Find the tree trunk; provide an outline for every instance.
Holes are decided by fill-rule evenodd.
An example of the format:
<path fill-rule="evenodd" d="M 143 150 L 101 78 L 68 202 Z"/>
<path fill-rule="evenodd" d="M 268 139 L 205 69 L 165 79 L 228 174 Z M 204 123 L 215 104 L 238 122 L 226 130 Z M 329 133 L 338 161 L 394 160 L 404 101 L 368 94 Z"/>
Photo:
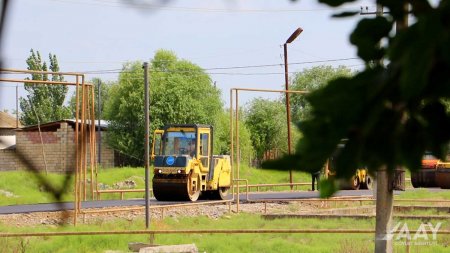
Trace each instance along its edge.
<path fill-rule="evenodd" d="M 375 247 L 375 253 L 392 253 L 393 249 L 392 236 L 389 235 L 392 225 L 393 203 L 393 198 L 392 175 L 387 171 L 386 167 L 383 167 L 378 170 L 377 174 L 376 199 L 376 224 Z"/>

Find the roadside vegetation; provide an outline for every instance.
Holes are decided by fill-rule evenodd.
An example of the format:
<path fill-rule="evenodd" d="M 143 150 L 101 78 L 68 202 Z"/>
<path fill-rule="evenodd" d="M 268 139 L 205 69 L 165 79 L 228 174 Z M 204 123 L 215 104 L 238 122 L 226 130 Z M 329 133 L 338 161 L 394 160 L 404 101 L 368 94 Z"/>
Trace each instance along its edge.
<path fill-rule="evenodd" d="M 373 252 L 373 234 L 252 234 L 178 234 L 156 235 L 154 243 L 160 245 L 186 244 L 195 243 L 200 252 L 218 252 L 222 253 L 231 252 L 320 252 L 353 253 Z M 257 214 L 240 213 L 221 217 L 213 221 L 207 217 L 173 217 L 152 221 L 151 228 L 157 230 L 194 229 L 277 229 L 281 228 L 286 229 L 373 229 L 375 225 L 375 219 L 365 220 L 358 220 L 356 227 L 355 220 L 346 218 L 325 220 L 313 219 L 286 219 L 266 220 Z M 0 238 L 0 244 L 4 246 L 0 251 L 7 249 L 25 249 L 25 252 L 70 252 L 75 249 L 79 252 L 103 252 L 107 250 L 126 250 L 129 242 L 149 242 L 149 235 L 105 235 L 101 236 L 30 237 L 22 238 Z M 143 229 L 145 224 L 143 219 L 128 221 L 123 219 L 106 222 L 99 220 L 97 224 L 88 225 L 53 227 L 45 226 L 33 227 L 33 232 L 91 231 L 138 230 Z M 438 235 L 436 245 L 426 246 L 411 246 L 411 252 L 447 252 L 450 241 L 449 235 Z M 30 227 L 18 228 L 0 224 L 0 231 L 6 232 L 22 232 L 29 231 Z M 420 221 L 408 221 L 408 226 L 411 230 L 420 227 Z M 404 245 L 395 245 L 395 252 L 404 252 L 406 248 Z M 440 229 L 450 229 L 449 221 L 444 221 Z M 429 221 L 434 224 L 438 221 Z"/>
<path fill-rule="evenodd" d="M 33 204 L 54 202 L 53 195 L 44 188 L 36 179 L 32 172 L 26 171 L 9 171 L 0 173 L 2 180 L 0 180 L 0 205 Z M 145 187 L 144 168 L 140 167 L 136 168 L 128 167 L 123 168 L 99 169 L 98 178 L 98 190 L 117 189 L 142 189 Z M 249 180 L 249 184 L 289 183 L 289 176 L 288 172 L 264 170 L 242 165 L 240 168 L 240 178 Z M 56 173 L 48 173 L 48 175 L 43 174 L 48 180 L 57 186 L 61 186 L 64 179 L 64 175 Z M 311 178 L 308 174 L 295 171 L 293 175 L 295 182 L 310 182 Z M 72 177 L 72 182 L 63 197 L 63 201 L 73 201 L 73 192 L 74 186 Z M 102 194 L 101 199 L 119 199 L 119 193 L 113 193 L 111 194 Z M 143 193 L 126 193 L 124 198 L 143 198 Z M 288 190 L 286 186 L 278 190 Z M 310 186 L 298 189 L 310 189 Z M 262 189 L 260 190 L 270 190 L 270 188 Z M 151 171 L 150 178 L 153 176 Z M 88 184 L 88 191 L 90 189 Z"/>
<path fill-rule="evenodd" d="M 0 180 L 0 205 L 30 204 L 54 202 L 53 195 L 44 188 L 36 179 L 32 172 L 26 171 L 9 171 L 0 173 L 2 180 Z M 98 178 L 98 190 L 117 189 L 142 189 L 145 187 L 144 174 L 144 168 L 122 167 L 124 168 L 103 168 L 99 169 Z M 242 164 L 240 167 L 240 179 L 248 179 L 249 184 L 268 184 L 289 183 L 289 172 L 259 169 Z M 436 191 L 432 189 L 410 189 L 395 196 L 396 198 L 405 199 L 450 199 L 450 191 Z M 293 171 L 293 176 L 294 182 L 311 182 L 311 176 L 305 172 Z M 44 175 L 47 179 L 57 186 L 61 186 L 64 179 L 64 175 L 55 173 L 48 173 L 48 175 Z M 63 201 L 73 201 L 73 179 L 70 185 L 63 197 Z M 282 191 L 289 190 L 289 187 L 260 187 L 260 191 Z M 120 199 L 119 193 L 109 193 L 100 195 L 102 200 L 111 199 Z M 125 193 L 125 198 L 143 198 L 143 193 Z M 306 185 L 293 188 L 299 190 L 310 190 L 312 185 Z"/>

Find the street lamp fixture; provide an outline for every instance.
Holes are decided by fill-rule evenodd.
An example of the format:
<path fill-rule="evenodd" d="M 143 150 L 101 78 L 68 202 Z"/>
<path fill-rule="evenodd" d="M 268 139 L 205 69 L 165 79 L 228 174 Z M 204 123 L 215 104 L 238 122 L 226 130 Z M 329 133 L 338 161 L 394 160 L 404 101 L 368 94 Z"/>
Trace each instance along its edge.
<path fill-rule="evenodd" d="M 296 29 L 286 41 L 286 43 L 284 43 L 284 53 L 285 75 L 285 90 L 288 91 L 289 89 L 288 65 L 287 54 L 287 44 L 288 44 L 292 42 L 302 33 L 303 29 L 299 27 L 299 28 Z M 291 139 L 290 120 L 291 122 L 290 115 L 290 105 L 289 94 L 290 93 L 286 92 L 286 109 L 287 119 L 288 151 L 289 156 L 291 153 Z M 290 168 L 289 173 L 291 191 L 293 188 L 293 178 L 292 171 Z"/>
<path fill-rule="evenodd" d="M 303 29 L 299 27 L 300 28 L 296 29 L 297 30 L 292 33 L 292 34 L 287 40 L 285 44 L 287 44 L 293 42 L 303 31 Z"/>

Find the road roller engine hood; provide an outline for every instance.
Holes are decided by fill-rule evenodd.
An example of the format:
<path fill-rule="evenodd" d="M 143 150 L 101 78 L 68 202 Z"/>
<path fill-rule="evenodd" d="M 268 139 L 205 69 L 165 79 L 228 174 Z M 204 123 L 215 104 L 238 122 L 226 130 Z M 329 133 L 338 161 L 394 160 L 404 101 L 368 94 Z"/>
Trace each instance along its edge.
<path fill-rule="evenodd" d="M 170 155 L 159 155 L 161 156 L 156 156 L 154 160 L 154 174 L 186 174 L 186 171 L 188 171 L 192 164 L 197 162 L 197 160 L 187 155 L 180 155 L 176 156 Z"/>

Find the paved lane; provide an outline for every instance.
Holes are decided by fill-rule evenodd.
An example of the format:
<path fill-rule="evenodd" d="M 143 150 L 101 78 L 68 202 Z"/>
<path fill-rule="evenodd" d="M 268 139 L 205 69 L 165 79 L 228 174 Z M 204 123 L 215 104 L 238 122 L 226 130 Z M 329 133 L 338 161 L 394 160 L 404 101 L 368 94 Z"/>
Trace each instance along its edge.
<path fill-rule="evenodd" d="M 46 212 L 66 210 L 73 210 L 73 202 L 66 202 L 64 203 L 32 204 L 24 205 L 0 206 L 0 214 L 26 213 L 39 212 Z M 263 200 L 286 199 L 302 199 L 319 198 L 319 192 L 310 192 L 301 191 L 297 192 L 271 192 L 249 193 L 249 200 Z M 82 202 L 82 208 L 98 208 L 111 207 L 134 206 L 144 206 L 145 202 L 144 199 L 134 199 L 130 200 L 110 200 L 90 201 Z M 359 190 L 357 191 L 339 191 L 333 196 L 355 196 L 372 195 L 372 190 Z M 150 205 L 166 205 L 188 203 L 190 202 L 177 202 L 157 201 L 151 198 Z M 245 194 L 241 194 L 240 198 L 241 202 L 246 200 Z M 204 200 L 199 200 L 199 202 L 206 201 Z"/>

